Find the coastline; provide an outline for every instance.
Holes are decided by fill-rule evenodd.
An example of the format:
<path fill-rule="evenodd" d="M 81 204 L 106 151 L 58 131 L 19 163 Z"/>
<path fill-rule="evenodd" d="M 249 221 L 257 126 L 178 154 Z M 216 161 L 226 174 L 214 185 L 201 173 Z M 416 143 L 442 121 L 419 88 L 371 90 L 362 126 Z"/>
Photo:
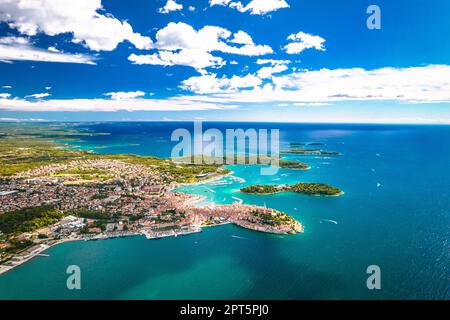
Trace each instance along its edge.
<path fill-rule="evenodd" d="M 202 228 L 231 224 L 250 230 L 276 234 L 285 234 L 298 232 L 302 232 L 303 228 L 301 224 L 297 221 L 293 220 L 295 223 L 288 225 L 267 225 L 264 221 L 256 220 L 246 220 L 253 209 L 260 212 L 269 211 L 279 214 L 285 214 L 274 210 L 256 206 L 238 204 L 226 205 L 221 205 L 211 202 L 219 207 L 219 214 L 209 208 L 207 203 L 198 206 L 197 208 L 210 210 L 196 211 L 200 218 L 200 223 L 194 223 L 184 227 L 163 231 L 159 231 L 148 227 L 134 229 L 137 231 L 123 232 L 114 234 L 101 232 L 92 236 L 88 236 L 77 234 L 76 236 L 72 235 L 67 238 L 61 239 L 50 238 L 47 240 L 37 241 L 32 245 L 16 253 L 0 265 L 0 275 L 22 265 L 36 257 L 41 255 L 49 249 L 57 245 L 68 242 L 108 239 L 119 237 L 143 235 L 148 239 L 157 239 L 165 237 L 183 235 L 192 233 L 201 232 Z M 206 196 L 173 191 L 181 186 L 205 185 L 212 182 L 217 181 L 229 176 L 233 176 L 234 172 L 229 170 L 223 173 L 218 170 L 206 179 L 200 181 L 189 183 L 181 183 L 173 182 L 167 185 L 166 193 L 179 193 L 185 195 L 185 201 L 180 205 L 189 207 L 205 200 Z M 89 161 L 120 161 L 118 160 L 86 160 Z M 82 150 L 81 146 L 71 146 L 78 150 Z M 38 170 L 42 167 L 38 167 L 29 170 Z M 93 150 L 89 149 L 88 152 L 97 153 Z M 206 222 L 211 223 L 207 225 L 202 224 Z M 63 144 L 61 148 L 68 147 Z M 221 166 L 222 170 L 226 166 Z"/>
<path fill-rule="evenodd" d="M 141 232 L 132 232 L 117 234 L 100 234 L 95 236 L 60 239 L 50 244 L 45 244 L 45 246 L 33 251 L 31 255 L 25 258 L 15 261 L 14 265 L 10 265 L 0 264 L 0 276 L 16 268 L 21 266 L 44 253 L 51 248 L 64 243 L 80 241 L 86 241 L 107 240 L 120 237 L 141 236 L 145 236 L 148 240 L 162 238 L 189 234 L 194 232 L 184 233 L 175 233 L 158 234 L 158 236 L 151 236 L 145 229 Z M 229 173 L 194 183 L 181 183 L 173 184 L 168 188 L 168 192 L 175 193 L 174 189 L 175 189 L 183 185 L 201 185 L 216 181 L 233 174 L 233 172 L 229 172 Z M 205 196 L 188 194 L 187 193 L 179 192 L 187 195 L 190 199 L 185 202 L 191 204 L 199 203 L 207 198 Z M 219 226 L 232 223 L 227 221 L 223 223 L 200 226 L 196 232 L 201 232 L 202 228 Z M 6 262 L 7 263 L 15 257 L 20 256 L 20 253 L 13 256 L 14 257 Z M 37 244 L 34 246 L 42 246 L 42 244 Z"/>

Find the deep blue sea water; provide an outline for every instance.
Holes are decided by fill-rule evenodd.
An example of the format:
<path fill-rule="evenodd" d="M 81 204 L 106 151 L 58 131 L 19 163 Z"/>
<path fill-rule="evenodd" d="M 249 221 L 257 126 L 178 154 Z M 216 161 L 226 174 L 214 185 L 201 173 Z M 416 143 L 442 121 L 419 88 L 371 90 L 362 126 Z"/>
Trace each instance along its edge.
<path fill-rule="evenodd" d="M 305 226 L 305 234 L 282 236 L 259 233 L 228 225 L 205 229 L 201 234 L 151 241 L 138 237 L 62 244 L 47 251 L 50 257 L 38 257 L 0 277 L 0 298 L 28 298 L 151 299 L 339 299 L 450 299 L 450 126 L 338 125 L 328 124 L 312 125 L 296 124 L 210 123 L 205 126 L 221 129 L 250 128 L 277 128 L 281 130 L 281 145 L 285 148 L 292 142 L 320 142 L 325 144 L 324 149 L 339 151 L 344 155 L 335 157 L 288 156 L 309 163 L 312 170 L 302 171 L 282 169 L 274 176 L 261 176 L 259 166 L 238 165 L 230 166 L 235 176 L 245 179 L 245 184 L 234 181 L 227 185 L 199 185 L 182 187 L 180 191 L 203 195 L 207 202 L 232 203 L 238 197 L 248 204 L 265 205 L 290 213 Z M 102 123 L 81 125 L 93 131 L 111 133 L 72 142 L 73 146 L 89 149 L 102 153 L 130 153 L 168 157 L 174 144 L 170 139 L 171 131 L 181 127 L 192 129 L 192 123 Z M 258 183 L 294 183 L 299 181 L 335 184 L 346 192 L 342 197 L 313 197 L 287 193 L 274 195 L 244 195 L 238 191 L 242 186 Z M 66 267 L 72 264 L 80 265 L 82 272 L 82 291 L 66 290 Z M 366 267 L 377 264 L 381 269 L 381 290 L 369 291 L 366 286 Z M 337 224 L 327 222 L 322 219 L 335 220 Z"/>

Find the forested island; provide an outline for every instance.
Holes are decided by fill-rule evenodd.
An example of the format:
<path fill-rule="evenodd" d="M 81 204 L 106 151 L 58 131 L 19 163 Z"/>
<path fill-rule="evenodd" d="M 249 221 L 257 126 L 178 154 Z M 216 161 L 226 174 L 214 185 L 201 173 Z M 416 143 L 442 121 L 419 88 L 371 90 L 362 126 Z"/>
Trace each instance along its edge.
<path fill-rule="evenodd" d="M 296 183 L 298 184 L 290 185 L 285 184 L 281 185 L 254 185 L 245 187 L 240 190 L 241 192 L 251 194 L 273 194 L 283 192 L 292 192 L 304 194 L 309 195 L 334 196 L 338 196 L 343 194 L 343 191 L 336 187 L 327 184 L 321 183 Z"/>
<path fill-rule="evenodd" d="M 288 149 L 287 150 L 283 150 L 279 153 L 281 154 L 285 154 L 304 155 L 316 155 L 333 156 L 337 156 L 342 155 L 340 152 L 334 151 L 323 150 L 322 148 L 318 148 L 316 147 L 324 146 L 324 144 L 320 142 L 312 142 L 308 143 L 298 142 L 291 142 Z"/>

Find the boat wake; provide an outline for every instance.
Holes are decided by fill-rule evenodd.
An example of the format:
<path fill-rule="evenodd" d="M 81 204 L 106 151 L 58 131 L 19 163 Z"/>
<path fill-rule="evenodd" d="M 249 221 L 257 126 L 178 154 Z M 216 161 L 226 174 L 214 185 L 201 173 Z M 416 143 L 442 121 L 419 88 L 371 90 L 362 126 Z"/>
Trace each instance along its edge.
<path fill-rule="evenodd" d="M 320 222 L 320 223 L 325 222 L 335 224 L 337 225 L 338 223 L 337 221 L 328 219 L 322 219 Z"/>
<path fill-rule="evenodd" d="M 237 200 L 235 201 L 239 204 L 242 204 L 243 202 L 243 200 L 239 198 L 232 196 L 232 199 Z"/>

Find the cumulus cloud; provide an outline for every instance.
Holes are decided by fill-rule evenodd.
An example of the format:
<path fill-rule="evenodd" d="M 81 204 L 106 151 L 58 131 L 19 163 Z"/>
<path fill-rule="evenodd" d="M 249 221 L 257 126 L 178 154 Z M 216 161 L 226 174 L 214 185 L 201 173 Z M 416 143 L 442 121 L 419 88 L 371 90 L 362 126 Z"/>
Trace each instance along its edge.
<path fill-rule="evenodd" d="M 136 99 L 136 98 L 145 96 L 145 92 L 141 91 L 135 91 L 133 92 L 111 92 L 104 94 L 107 96 L 111 97 L 111 99 L 116 100 L 125 100 Z"/>
<path fill-rule="evenodd" d="M 82 44 L 94 51 L 110 51 L 115 49 L 120 42 L 127 40 L 132 43 L 137 49 L 147 49 L 151 47 L 151 39 L 133 31 L 133 29 L 128 22 L 118 20 L 108 13 L 100 13 L 103 9 L 101 0 L 42 0 L 38 1 L 32 0 L 2 0 L 0 3 L 0 22 L 6 22 L 10 28 L 16 29 L 22 34 L 29 36 L 34 36 L 41 32 L 51 36 L 66 33 L 71 33 L 73 37 L 72 42 Z"/>
<path fill-rule="evenodd" d="M 57 53 L 61 51 L 56 48 L 52 46 L 51 46 L 47 48 L 48 51 L 55 52 Z"/>
<path fill-rule="evenodd" d="M 173 11 L 178 11 L 183 9 L 183 5 L 182 4 L 178 4 L 175 0 L 167 0 L 165 6 L 159 9 L 159 12 L 165 14 L 169 13 Z"/>
<path fill-rule="evenodd" d="M 249 45 L 254 45 L 254 44 L 253 40 L 249 34 L 243 31 L 239 31 L 234 34 L 233 39 L 230 40 L 230 42 L 238 44 Z"/>
<path fill-rule="evenodd" d="M 182 82 L 181 88 L 199 94 L 207 94 L 216 93 L 233 92 L 239 89 L 247 88 L 253 88 L 258 86 L 263 82 L 259 78 L 255 76 L 250 74 L 243 77 L 238 76 L 234 75 L 234 76 L 230 78 L 224 77 L 218 78 L 216 74 L 209 74 L 205 75 L 192 77 Z"/>
<path fill-rule="evenodd" d="M 248 34 L 242 31 L 236 32 L 232 38 L 232 33 L 227 29 L 215 26 L 206 26 L 197 31 L 191 26 L 183 22 L 175 23 L 171 22 L 165 27 L 159 30 L 156 34 L 156 41 L 153 46 L 158 51 L 152 54 L 142 55 L 133 54 L 129 56 L 129 60 L 137 64 L 148 64 L 168 66 L 179 65 L 190 66 L 200 71 L 209 67 L 221 67 L 224 63 L 223 58 L 213 55 L 212 52 L 217 52 L 248 56 L 259 56 L 271 53 L 273 52 L 272 48 L 266 45 L 256 45 Z"/>
<path fill-rule="evenodd" d="M 202 50 L 194 49 L 183 49 L 177 52 L 165 50 L 160 51 L 156 53 L 148 55 L 141 55 L 131 54 L 128 59 L 135 64 L 139 64 L 140 65 L 145 64 L 167 66 L 179 65 L 192 67 L 200 71 L 208 67 L 219 67 L 224 65 L 223 59 L 219 57 L 216 57 L 209 53 Z"/>
<path fill-rule="evenodd" d="M 9 93 L 0 93 L 0 99 L 7 99 L 11 97 L 11 94 Z"/>
<path fill-rule="evenodd" d="M 28 38 L 20 37 L 4 37 L 0 39 L 0 61 L 6 62 L 15 61 L 31 61 L 52 62 L 69 63 L 88 64 L 95 65 L 95 59 L 91 56 L 79 54 L 73 54 L 49 51 L 35 47 L 29 42 Z"/>
<path fill-rule="evenodd" d="M 267 64 L 274 65 L 281 65 L 279 64 L 285 65 L 290 63 L 290 61 L 289 60 L 285 60 L 267 59 L 257 59 L 256 63 L 259 65 L 263 65 Z"/>
<path fill-rule="evenodd" d="M 324 42 L 326 41 L 322 37 L 309 34 L 302 32 L 295 34 L 291 34 L 287 39 L 293 42 L 288 43 L 284 48 L 288 54 L 300 54 L 303 50 L 312 48 L 321 51 L 325 51 Z"/>
<path fill-rule="evenodd" d="M 214 6 L 216 5 L 223 6 L 227 6 L 235 9 L 242 13 L 246 12 L 250 12 L 250 14 L 257 15 L 264 15 L 270 12 L 278 10 L 284 8 L 289 8 L 289 4 L 284 0 L 251 0 L 247 5 L 243 5 L 241 1 L 221 0 L 210 0 L 210 6 Z"/>
<path fill-rule="evenodd" d="M 38 93 L 36 94 L 32 94 L 25 97 L 25 98 L 29 98 L 40 99 L 50 96 L 52 94 L 46 93 Z"/>
<path fill-rule="evenodd" d="M 255 64 L 262 65 L 270 65 L 268 66 L 263 67 L 257 71 L 257 76 L 262 79 L 267 79 L 271 78 L 274 74 L 277 74 L 285 71 L 288 70 L 287 64 L 291 63 L 289 62 L 291 61 L 287 60 L 265 59 L 258 59 Z"/>
<path fill-rule="evenodd" d="M 271 82 L 250 89 L 220 92 L 204 97 L 193 97 L 198 101 L 206 101 L 218 103 L 263 103 L 278 102 L 307 103 L 328 103 L 340 101 L 375 101 L 379 100 L 403 102 L 432 103 L 450 102 L 450 65 L 430 65 L 421 67 L 397 68 L 388 67 L 372 70 L 367 70 L 360 68 L 338 69 L 324 69 L 313 71 L 304 71 L 278 76 L 273 76 Z"/>
<path fill-rule="evenodd" d="M 275 64 L 277 65 L 266 67 L 264 67 L 258 70 L 257 75 L 259 78 L 263 79 L 267 79 L 272 77 L 272 75 L 280 73 L 287 70 L 289 68 L 285 65 L 281 64 Z"/>
<path fill-rule="evenodd" d="M 6 99 L 0 98 L 0 110 L 17 111 L 68 111 L 72 112 L 87 111 L 117 111 L 121 110 L 132 111 L 193 111 L 212 110 L 235 109 L 239 106 L 230 104 L 221 104 L 197 101 L 194 102 L 190 100 L 181 98 L 161 99 L 140 99 L 122 100 L 100 99 L 90 99 L 38 100 L 31 101 L 23 99 Z"/>

